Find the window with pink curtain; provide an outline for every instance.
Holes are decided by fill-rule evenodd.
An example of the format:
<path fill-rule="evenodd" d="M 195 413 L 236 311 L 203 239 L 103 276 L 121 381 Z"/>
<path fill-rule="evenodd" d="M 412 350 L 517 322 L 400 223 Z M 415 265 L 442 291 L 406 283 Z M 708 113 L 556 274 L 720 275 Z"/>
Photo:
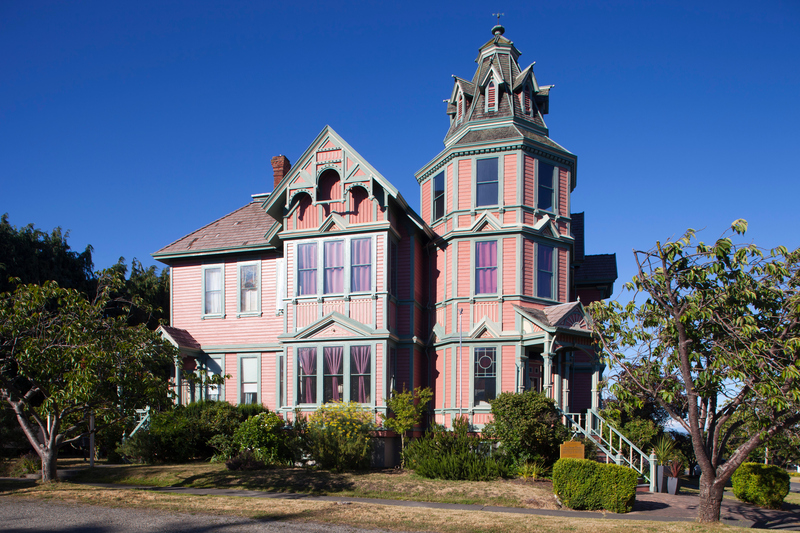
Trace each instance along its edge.
<path fill-rule="evenodd" d="M 307 243 L 297 245 L 298 284 L 297 292 L 298 296 L 317 294 L 316 282 L 317 276 L 317 247 L 316 243 Z"/>
<path fill-rule="evenodd" d="M 343 398 L 343 388 L 344 383 L 343 376 L 343 347 L 338 346 L 328 347 L 323 348 L 324 366 L 323 402 L 336 401 L 341 401 Z"/>
<path fill-rule="evenodd" d="M 350 401 L 355 401 L 359 403 L 371 403 L 371 346 L 352 346 L 350 350 L 351 354 L 350 383 Z"/>
<path fill-rule="evenodd" d="M 476 243 L 475 276 L 475 294 L 497 294 L 497 241 L 485 241 Z"/>
<path fill-rule="evenodd" d="M 324 294 L 330 294 L 343 293 L 344 280 L 343 275 L 344 260 L 343 247 L 343 241 L 328 241 L 324 243 Z"/>
<path fill-rule="evenodd" d="M 371 238 L 365 238 L 363 239 L 353 239 L 351 242 L 351 292 L 365 292 L 371 290 Z"/>
<path fill-rule="evenodd" d="M 302 403 L 311 404 L 316 403 L 316 385 L 317 381 L 316 348 L 298 348 L 298 403 Z"/>

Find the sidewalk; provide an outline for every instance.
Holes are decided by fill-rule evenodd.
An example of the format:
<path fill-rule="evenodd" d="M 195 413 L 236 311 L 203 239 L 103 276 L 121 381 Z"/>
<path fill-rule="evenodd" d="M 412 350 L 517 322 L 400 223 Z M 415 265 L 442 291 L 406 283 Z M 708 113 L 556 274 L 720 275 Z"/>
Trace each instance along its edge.
<path fill-rule="evenodd" d="M 494 512 L 547 516 L 623 520 L 642 520 L 664 522 L 694 522 L 699 504 L 699 496 L 688 494 L 671 495 L 659 493 L 637 492 L 634 510 L 630 513 L 624 514 L 584 511 L 532 509 L 460 504 L 455 504 L 331 496 L 317 496 L 302 494 L 268 492 L 233 489 L 205 489 L 178 487 L 159 487 L 90 483 L 85 484 L 105 488 L 128 489 L 136 489 L 183 494 L 228 496 L 275 499 L 312 500 L 346 503 L 362 503 L 408 507 Z M 785 504 L 784 510 L 769 510 L 725 498 L 722 503 L 721 520 L 725 524 L 737 527 L 788 530 L 800 530 L 800 506 Z"/>

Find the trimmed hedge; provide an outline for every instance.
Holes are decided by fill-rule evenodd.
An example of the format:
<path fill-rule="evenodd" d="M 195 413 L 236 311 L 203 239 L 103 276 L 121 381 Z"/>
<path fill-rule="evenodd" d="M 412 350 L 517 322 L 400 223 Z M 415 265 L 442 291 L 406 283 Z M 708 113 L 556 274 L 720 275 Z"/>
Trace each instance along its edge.
<path fill-rule="evenodd" d="M 733 491 L 736 497 L 742 501 L 773 509 L 780 509 L 786 496 L 788 495 L 790 486 L 790 476 L 786 471 L 776 466 L 749 462 L 741 465 L 732 476 Z"/>
<path fill-rule="evenodd" d="M 626 513 L 632 510 L 635 499 L 638 474 L 633 469 L 613 464 L 602 464 L 592 460 L 582 459 L 559 459 L 553 467 L 553 490 L 563 504 L 569 508 L 581 510 L 596 510 L 603 509 L 617 513 Z"/>

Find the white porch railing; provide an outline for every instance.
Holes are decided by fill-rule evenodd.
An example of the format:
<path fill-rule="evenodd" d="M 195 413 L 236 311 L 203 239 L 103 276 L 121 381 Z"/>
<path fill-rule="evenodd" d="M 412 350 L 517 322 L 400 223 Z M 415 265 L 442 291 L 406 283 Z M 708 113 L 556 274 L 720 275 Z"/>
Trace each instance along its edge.
<path fill-rule="evenodd" d="M 150 423 L 150 408 L 149 406 L 145 409 L 137 409 L 136 411 L 135 420 L 136 424 L 134 428 L 128 436 L 128 437 L 132 437 L 135 433 L 141 429 L 149 429 Z"/>
<path fill-rule="evenodd" d="M 576 433 L 580 433 L 595 442 L 600 449 L 606 456 L 606 461 L 613 460 L 616 464 L 630 467 L 639 473 L 649 485 L 650 492 L 656 492 L 655 481 L 656 477 L 656 458 L 654 454 L 648 455 L 637 447 L 614 427 L 606 421 L 594 410 L 588 409 L 586 413 L 563 413 L 566 425 Z"/>

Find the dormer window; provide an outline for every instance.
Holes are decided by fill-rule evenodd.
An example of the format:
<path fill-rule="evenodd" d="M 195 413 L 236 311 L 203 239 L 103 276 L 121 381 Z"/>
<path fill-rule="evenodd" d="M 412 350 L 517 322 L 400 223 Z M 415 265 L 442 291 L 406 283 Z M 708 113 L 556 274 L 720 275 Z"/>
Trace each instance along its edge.
<path fill-rule="evenodd" d="M 457 124 L 461 122 L 463 118 L 464 108 L 464 99 L 463 94 L 460 90 L 457 97 L 457 120 L 456 118 Z"/>
<path fill-rule="evenodd" d="M 523 89 L 520 95 L 521 99 L 521 106 L 524 114 L 532 117 L 533 111 L 533 106 L 531 92 L 529 85 L 526 84 Z"/>
<path fill-rule="evenodd" d="M 485 108 L 486 112 L 490 112 L 497 111 L 497 87 L 492 79 L 488 84 L 486 88 Z"/>

